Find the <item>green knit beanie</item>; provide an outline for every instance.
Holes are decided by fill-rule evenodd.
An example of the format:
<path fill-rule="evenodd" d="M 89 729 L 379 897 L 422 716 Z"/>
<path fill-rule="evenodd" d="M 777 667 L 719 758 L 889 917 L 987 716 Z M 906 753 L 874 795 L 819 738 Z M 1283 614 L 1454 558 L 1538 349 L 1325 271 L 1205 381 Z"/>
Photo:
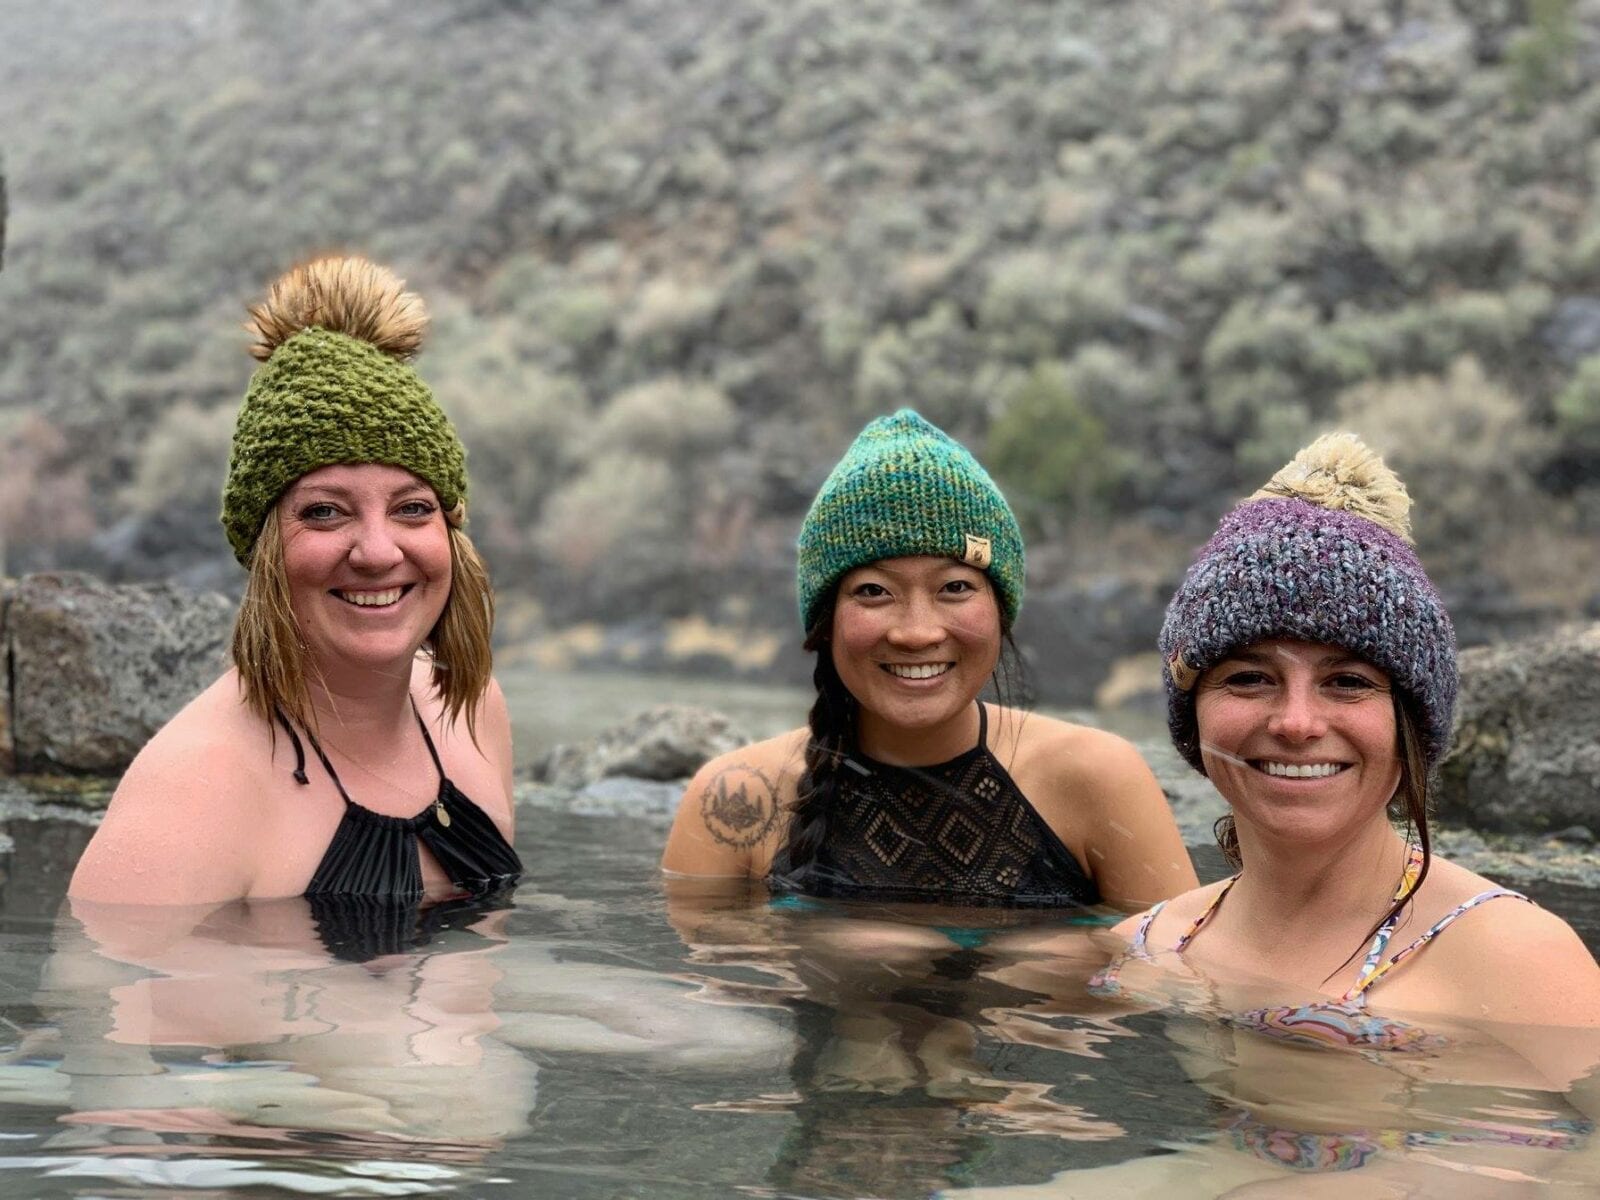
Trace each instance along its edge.
<path fill-rule="evenodd" d="M 1019 526 L 1002 493 L 968 450 L 909 408 L 869 423 L 833 470 L 812 503 L 799 534 L 797 584 L 802 627 L 809 631 L 817 617 L 817 609 L 840 577 L 857 566 L 894 557 L 924 555 L 947 556 L 985 569 L 996 589 L 1007 626 L 1013 624 L 1021 606 L 1024 587 L 1024 552 Z"/>
<path fill-rule="evenodd" d="M 268 513 L 289 484 L 315 469 L 339 463 L 381 463 L 405 468 L 432 486 L 447 513 L 466 500 L 465 449 L 428 387 L 402 359 L 415 352 L 427 319 L 420 301 L 390 273 L 360 259 L 326 259 L 292 271 L 275 285 L 266 303 L 252 310 L 257 356 L 266 359 L 253 375 L 236 423 L 228 476 L 224 487 L 221 520 L 236 557 L 246 563 Z"/>

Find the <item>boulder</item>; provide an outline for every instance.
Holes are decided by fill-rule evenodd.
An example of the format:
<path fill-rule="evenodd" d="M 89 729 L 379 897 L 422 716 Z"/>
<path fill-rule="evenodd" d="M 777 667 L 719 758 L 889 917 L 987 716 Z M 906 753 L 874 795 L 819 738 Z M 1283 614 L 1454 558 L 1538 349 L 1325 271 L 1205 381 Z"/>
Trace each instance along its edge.
<path fill-rule="evenodd" d="M 222 595 L 189 591 L 169 584 L 111 585 L 79 572 L 28 575 L 0 596 L 0 661 L 9 662 L 9 677 L 0 696 L 0 752 L 18 773 L 66 773 L 107 775 L 120 773 L 155 731 L 224 669 L 234 606 Z"/>
<path fill-rule="evenodd" d="M 1442 765 L 1438 808 L 1440 817 L 1490 831 L 1539 833 L 1600 825 L 1600 623 L 1572 626 L 1516 642 L 1467 650 L 1461 654 L 1462 686 L 1453 748 Z"/>
<path fill-rule="evenodd" d="M 582 789 L 605 778 L 618 777 L 662 781 L 679 781 L 693 775 L 706 761 L 746 744 L 749 740 L 723 713 L 687 705 L 659 705 L 582 742 L 555 746 L 534 769 L 533 777 L 559 788 Z"/>

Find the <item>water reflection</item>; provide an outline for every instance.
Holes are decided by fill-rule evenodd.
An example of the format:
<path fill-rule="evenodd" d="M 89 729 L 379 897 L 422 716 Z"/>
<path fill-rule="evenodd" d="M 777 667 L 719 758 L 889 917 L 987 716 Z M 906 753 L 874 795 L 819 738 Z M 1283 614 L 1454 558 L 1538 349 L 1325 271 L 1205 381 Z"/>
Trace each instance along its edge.
<path fill-rule="evenodd" d="M 40 1109 L 55 1116 L 45 1135 L 17 1134 L 30 1153 L 0 1160 L 0 1179 L 6 1170 L 187 1188 L 269 1186 L 316 1194 L 404 1195 L 448 1189 L 480 1177 L 509 1143 L 535 1133 L 553 1106 L 539 1107 L 541 1064 L 611 1062 L 613 1077 L 644 1076 L 682 1087 L 686 1073 L 779 1069 L 794 1056 L 790 1029 L 774 1015 L 727 1008 L 712 1020 L 697 983 L 656 970 L 584 960 L 569 937 L 539 936 L 596 921 L 596 905 L 546 893 L 527 896 L 515 910 L 508 895 L 410 906 L 334 905 L 297 899 L 179 909 L 73 903 L 57 922 L 30 1013 L 9 1003 L 16 1040 L 0 1062 L 0 1103 L 25 1107 L 35 1129 Z M 557 1134 L 557 1155 L 628 1156 L 638 1149 L 590 1124 L 588 1141 Z M 230 1159 L 200 1167 L 192 1158 Z"/>
<path fill-rule="evenodd" d="M 1045 997 L 1007 983 L 987 971 L 997 959 L 985 947 L 1010 935 L 1004 926 L 1048 921 L 1059 927 L 1060 914 L 1009 914 L 986 910 L 767 899 L 760 888 L 698 880 L 668 880 L 668 916 L 685 941 L 690 963 L 750 968 L 768 980 L 731 989 L 745 1002 L 786 1004 L 796 1013 L 797 1047 L 789 1069 L 793 1089 L 784 1096 L 751 1098 L 738 1108 L 746 1112 L 788 1111 L 794 1118 L 767 1177 L 776 1194 L 837 1197 L 925 1195 L 942 1187 L 967 1184 L 993 1155 L 996 1138 L 1027 1135 L 1078 1142 L 1112 1141 L 1125 1135 L 1118 1122 L 1057 1096 L 1053 1079 L 1030 1079 L 1001 1063 L 1007 1043 L 1063 1048 L 1054 1033 L 1031 1033 L 1029 1010 Z M 706 990 L 728 993 L 729 985 L 707 976 Z"/>
<path fill-rule="evenodd" d="M 1061 1172 L 1048 1184 L 975 1189 L 960 1194 L 972 1197 L 1167 1197 L 1363 1195 L 1489 1197 L 1591 1193 L 1600 1175 L 1600 1153 L 1592 1118 L 1600 1112 L 1600 1074 L 1568 1079 L 1596 1058 L 1595 1030 L 1513 1029 L 1418 1017 L 1447 1038 L 1446 1049 L 1422 1056 L 1291 1045 L 1192 1011 L 1164 1009 L 1163 1040 L 1149 1043 L 1150 1051 L 1168 1053 L 1207 1100 L 1197 1109 L 1207 1126 L 1170 1146 L 1173 1153 L 1136 1158 L 1113 1165 Z M 1051 993 L 1046 1006 L 1068 1021 L 1073 1008 L 1104 1024 L 1110 1008 L 1083 990 L 1083 962 L 1062 955 L 1024 956 L 994 972 Z M 1208 1000 L 1228 1011 L 1244 1011 L 1272 993 L 1270 986 L 1242 984 L 1220 997 L 1212 986 Z M 1557 1047 L 1564 1049 L 1569 1071 L 1547 1074 Z"/>
<path fill-rule="evenodd" d="M 12 1024 L 0 1057 L 0 1191 L 37 1197 L 227 1194 L 418 1195 L 556 1194 L 595 1200 L 619 1195 L 927 1198 L 930 1194 L 1047 1196 L 1384 1195 L 1589 1195 L 1600 1172 L 1581 1122 L 1596 1112 L 1592 1079 L 1568 1096 L 1524 1069 L 1516 1030 L 1409 1065 L 1300 1050 L 1158 1007 L 1134 1012 L 1089 993 L 1086 980 L 1106 959 L 1093 926 L 987 910 L 772 904 L 761 888 L 660 888 L 658 831 L 643 824 L 526 812 L 519 842 L 532 874 L 515 896 L 342 922 L 299 901 L 148 914 L 119 909 L 42 921 L 13 910 L 0 925 L 0 1017 Z"/>
<path fill-rule="evenodd" d="M 153 909 L 77 904 L 59 923 L 36 1003 L 50 1024 L 18 1048 L 30 1060 L 50 1053 L 64 1124 L 90 1130 L 100 1144 L 166 1147 L 248 1143 L 261 1154 L 290 1143 L 300 1150 L 313 1133 L 339 1134 L 320 1143 L 326 1154 L 371 1155 L 374 1139 L 405 1145 L 408 1158 L 474 1162 L 524 1128 L 537 1094 L 537 1067 L 503 1039 L 493 997 L 505 974 L 496 957 L 506 948 L 504 900 L 456 901 L 420 909 L 331 914 L 295 899 L 194 909 Z M 365 918 L 360 938 L 348 933 Z"/>

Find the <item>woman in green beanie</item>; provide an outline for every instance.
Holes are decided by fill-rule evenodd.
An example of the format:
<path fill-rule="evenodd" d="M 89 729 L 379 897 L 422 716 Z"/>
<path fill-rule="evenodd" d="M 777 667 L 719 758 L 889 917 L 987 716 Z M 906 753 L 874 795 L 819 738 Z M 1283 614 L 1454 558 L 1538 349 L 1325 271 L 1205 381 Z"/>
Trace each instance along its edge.
<path fill-rule="evenodd" d="M 428 322 L 422 301 L 389 271 L 359 258 L 324 258 L 289 271 L 251 311 L 252 354 L 260 360 L 237 419 L 221 521 L 248 579 L 233 635 L 233 667 L 159 731 L 130 766 L 70 885 L 74 900 L 175 905 L 290 896 L 416 899 L 431 893 L 491 890 L 514 880 L 522 868 L 512 847 L 511 746 L 505 702 L 489 670 L 493 601 L 486 572 L 466 533 L 465 451 L 451 424 L 410 364 Z"/>
<path fill-rule="evenodd" d="M 808 726 L 720 757 L 703 767 L 683 797 L 662 863 L 670 874 L 766 879 L 775 888 L 812 895 L 1011 906 L 1136 905 L 1195 886 L 1193 870 L 1159 786 L 1134 748 L 1110 734 L 979 700 L 1002 660 L 1023 595 L 1023 547 L 1015 517 L 994 483 L 966 449 L 910 409 L 870 422 L 825 482 L 804 521 L 799 540 L 798 592 L 805 646 L 816 653 L 816 697 Z"/>

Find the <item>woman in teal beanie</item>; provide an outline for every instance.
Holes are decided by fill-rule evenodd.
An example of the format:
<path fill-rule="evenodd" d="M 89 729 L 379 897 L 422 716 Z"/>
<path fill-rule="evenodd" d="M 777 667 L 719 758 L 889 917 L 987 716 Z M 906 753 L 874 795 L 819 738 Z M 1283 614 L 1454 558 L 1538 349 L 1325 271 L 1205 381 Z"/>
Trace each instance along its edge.
<path fill-rule="evenodd" d="M 1137 904 L 1194 886 L 1195 876 L 1163 795 L 1136 750 L 1110 734 L 979 700 L 999 666 L 1024 595 L 1023 546 L 1015 517 L 993 481 L 965 448 L 910 409 L 870 422 L 826 480 L 805 520 L 799 537 L 798 594 L 806 648 L 816 652 L 816 697 L 808 726 L 714 759 L 689 783 L 662 861 L 669 874 L 767 879 L 774 888 L 812 895 L 1025 907 Z"/>
<path fill-rule="evenodd" d="M 251 312 L 252 353 L 259 361 L 237 419 L 221 517 L 229 543 L 248 576 L 232 642 L 233 667 L 159 731 L 130 766 L 69 887 L 75 901 L 186 904 L 307 895 L 324 936 L 337 925 L 336 899 L 417 901 L 425 893 L 489 892 L 515 879 L 522 867 L 511 847 L 511 746 L 506 706 L 489 670 L 493 602 L 486 571 L 464 530 L 467 488 L 464 447 L 431 392 L 409 364 L 428 322 L 422 301 L 389 271 L 358 258 L 319 258 L 285 274 Z"/>

